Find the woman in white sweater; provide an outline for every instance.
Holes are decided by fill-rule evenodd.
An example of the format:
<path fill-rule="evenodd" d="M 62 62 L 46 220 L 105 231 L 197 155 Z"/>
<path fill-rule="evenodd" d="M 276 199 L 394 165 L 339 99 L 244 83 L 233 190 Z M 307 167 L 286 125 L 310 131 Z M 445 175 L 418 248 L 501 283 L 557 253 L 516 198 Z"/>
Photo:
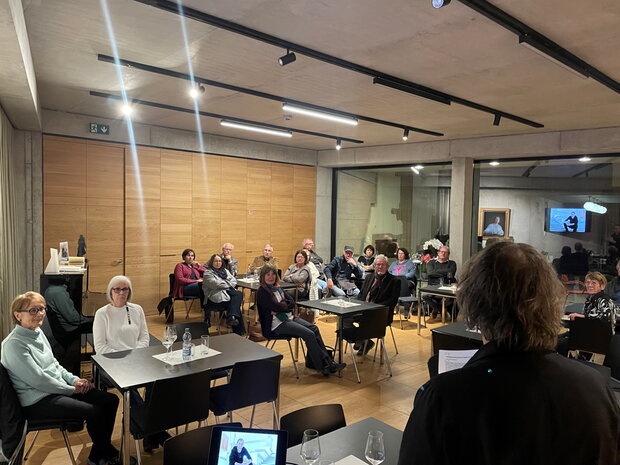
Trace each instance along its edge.
<path fill-rule="evenodd" d="M 112 278 L 107 287 L 106 296 L 109 304 L 97 310 L 93 325 L 93 334 L 96 353 L 101 354 L 144 347 L 149 347 L 149 335 L 143 310 L 141 306 L 130 302 L 132 295 L 132 287 L 130 279 L 125 276 L 120 275 Z"/>

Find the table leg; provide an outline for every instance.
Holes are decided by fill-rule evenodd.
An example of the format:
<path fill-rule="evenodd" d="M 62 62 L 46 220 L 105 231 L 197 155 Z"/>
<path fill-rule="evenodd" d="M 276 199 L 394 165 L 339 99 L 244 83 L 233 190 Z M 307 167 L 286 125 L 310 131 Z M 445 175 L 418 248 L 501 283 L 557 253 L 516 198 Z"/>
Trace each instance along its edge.
<path fill-rule="evenodd" d="M 275 400 L 274 416 L 273 421 L 273 429 L 279 429 L 279 422 L 280 400 L 280 383 L 278 383 L 278 391 L 277 396 Z M 300 338 L 295 338 L 298 339 Z"/>
<path fill-rule="evenodd" d="M 446 309 L 445 304 L 445 297 L 442 297 L 442 323 L 445 324 Z"/>
<path fill-rule="evenodd" d="M 343 359 L 343 339 L 342 335 L 343 327 L 343 318 L 340 314 L 338 320 L 338 333 L 337 331 L 338 337 L 338 363 L 342 365 Z M 339 377 L 342 377 L 342 373 L 340 369 L 339 373 Z"/>
<path fill-rule="evenodd" d="M 130 446 L 131 442 L 130 423 L 130 390 L 123 391 L 123 430 L 122 432 L 123 436 L 122 459 L 122 463 L 125 465 L 130 465 Z"/>
<path fill-rule="evenodd" d="M 421 314 L 422 310 L 421 299 L 421 294 L 418 294 L 418 302 L 417 329 L 417 334 L 420 335 L 421 333 Z"/>

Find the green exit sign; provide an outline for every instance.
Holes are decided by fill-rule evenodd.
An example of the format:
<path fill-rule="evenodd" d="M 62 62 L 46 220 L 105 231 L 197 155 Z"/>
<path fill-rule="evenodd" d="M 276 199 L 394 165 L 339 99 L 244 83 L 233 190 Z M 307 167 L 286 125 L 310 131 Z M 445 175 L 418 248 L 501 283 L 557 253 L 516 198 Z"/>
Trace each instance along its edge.
<path fill-rule="evenodd" d="M 90 133 L 96 134 L 109 135 L 109 125 L 105 124 L 94 123 L 90 123 L 89 125 L 89 129 Z"/>

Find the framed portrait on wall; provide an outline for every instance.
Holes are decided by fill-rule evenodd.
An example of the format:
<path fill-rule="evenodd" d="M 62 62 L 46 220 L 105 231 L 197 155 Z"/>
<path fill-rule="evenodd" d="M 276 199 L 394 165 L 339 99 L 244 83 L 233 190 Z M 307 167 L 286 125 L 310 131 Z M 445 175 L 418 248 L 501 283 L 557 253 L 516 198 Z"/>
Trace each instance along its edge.
<path fill-rule="evenodd" d="M 479 208 L 478 235 L 486 239 L 494 237 L 501 238 L 506 238 L 509 236 L 510 216 L 510 209 L 506 208 Z"/>

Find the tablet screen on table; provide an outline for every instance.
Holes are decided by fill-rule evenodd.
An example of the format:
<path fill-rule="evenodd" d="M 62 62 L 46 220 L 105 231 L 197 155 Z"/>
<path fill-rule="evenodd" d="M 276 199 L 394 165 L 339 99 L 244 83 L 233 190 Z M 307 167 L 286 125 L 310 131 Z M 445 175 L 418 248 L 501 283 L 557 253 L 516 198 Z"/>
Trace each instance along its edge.
<path fill-rule="evenodd" d="M 238 464 L 249 465 L 286 465 L 287 431 L 241 428 L 222 426 L 214 426 L 212 433 L 208 465 L 234 465 Z"/>

